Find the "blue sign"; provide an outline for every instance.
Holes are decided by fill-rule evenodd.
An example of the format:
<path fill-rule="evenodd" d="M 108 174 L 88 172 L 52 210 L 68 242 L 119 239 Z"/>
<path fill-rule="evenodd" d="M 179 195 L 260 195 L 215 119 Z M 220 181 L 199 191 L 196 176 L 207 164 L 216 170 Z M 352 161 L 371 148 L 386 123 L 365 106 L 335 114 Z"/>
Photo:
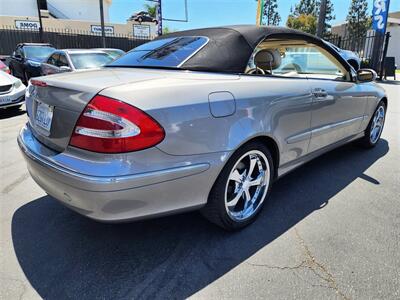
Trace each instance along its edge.
<path fill-rule="evenodd" d="M 372 28 L 378 33 L 385 34 L 389 9 L 390 0 L 374 0 L 373 4 L 372 19 Z"/>

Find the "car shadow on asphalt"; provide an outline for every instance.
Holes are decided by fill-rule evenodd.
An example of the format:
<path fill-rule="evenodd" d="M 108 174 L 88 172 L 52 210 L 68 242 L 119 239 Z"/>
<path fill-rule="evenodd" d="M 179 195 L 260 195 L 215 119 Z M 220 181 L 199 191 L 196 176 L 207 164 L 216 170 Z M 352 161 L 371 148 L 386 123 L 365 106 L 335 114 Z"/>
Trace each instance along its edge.
<path fill-rule="evenodd" d="M 16 256 L 29 282 L 44 299 L 78 298 L 82 299 L 161 298 L 185 298 L 197 292 L 228 272 L 294 226 L 313 212 L 328 205 L 331 198 L 356 179 L 360 177 L 374 184 L 380 184 L 377 180 L 364 174 L 367 169 L 388 152 L 389 146 L 387 140 L 382 140 L 374 149 L 366 150 L 350 145 L 339 148 L 309 163 L 284 177 L 275 184 L 272 194 L 256 222 L 239 232 L 228 233 L 209 223 L 196 212 L 127 224 L 101 224 L 80 216 L 59 204 L 48 196 L 37 199 L 19 208 L 12 217 L 12 237 Z"/>
<path fill-rule="evenodd" d="M 13 108 L 9 108 L 5 109 L 0 109 L 0 120 L 5 119 L 6 119 L 21 115 L 26 113 L 26 111 L 24 109 L 20 108 L 19 109 Z"/>

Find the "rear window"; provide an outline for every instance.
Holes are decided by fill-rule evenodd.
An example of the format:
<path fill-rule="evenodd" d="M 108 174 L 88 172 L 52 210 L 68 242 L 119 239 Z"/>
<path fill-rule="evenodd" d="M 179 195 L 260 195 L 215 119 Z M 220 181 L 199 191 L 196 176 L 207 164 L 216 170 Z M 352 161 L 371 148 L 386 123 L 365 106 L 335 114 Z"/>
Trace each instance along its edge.
<path fill-rule="evenodd" d="M 113 58 L 107 54 L 105 53 L 70 53 L 70 57 L 73 65 L 76 69 L 84 69 L 97 68 L 105 65 L 113 60 Z"/>
<path fill-rule="evenodd" d="M 55 48 L 46 46 L 24 46 L 23 48 L 25 53 L 25 57 L 30 59 L 37 60 L 43 60 L 49 56 L 50 54 L 56 50 Z"/>
<path fill-rule="evenodd" d="M 188 36 L 186 37 L 182 37 L 168 38 L 154 41 L 147 43 L 135 48 L 123 56 L 119 58 L 107 66 L 118 67 L 167 67 L 174 68 L 178 67 L 187 59 L 207 43 L 208 39 L 204 37 L 192 37 Z"/>

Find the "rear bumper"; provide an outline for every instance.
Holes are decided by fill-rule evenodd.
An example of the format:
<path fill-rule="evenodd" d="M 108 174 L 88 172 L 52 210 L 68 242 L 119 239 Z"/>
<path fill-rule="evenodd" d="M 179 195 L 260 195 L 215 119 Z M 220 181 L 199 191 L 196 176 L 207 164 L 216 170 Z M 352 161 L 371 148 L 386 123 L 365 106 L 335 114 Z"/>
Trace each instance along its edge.
<path fill-rule="evenodd" d="M 82 174 L 55 163 L 48 156 L 51 150 L 45 147 L 34 138 L 28 126 L 21 130 L 18 139 L 18 143 L 26 161 L 28 169 L 32 177 L 48 194 L 79 213 L 96 220 L 108 222 L 120 222 L 167 214 L 199 208 L 206 203 L 209 192 L 224 163 L 220 160 L 220 165 L 215 164 L 215 154 L 210 154 L 209 160 L 196 161 L 181 166 L 129 175 L 105 177 Z M 63 153 L 52 153 L 57 156 Z"/>

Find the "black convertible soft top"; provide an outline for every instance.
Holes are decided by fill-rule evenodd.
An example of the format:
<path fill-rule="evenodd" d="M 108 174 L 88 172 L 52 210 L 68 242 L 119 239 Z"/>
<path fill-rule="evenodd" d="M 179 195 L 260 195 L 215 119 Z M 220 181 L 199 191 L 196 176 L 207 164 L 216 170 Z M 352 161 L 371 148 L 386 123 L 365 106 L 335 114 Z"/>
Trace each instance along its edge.
<path fill-rule="evenodd" d="M 347 66 L 346 62 L 343 59 L 338 53 L 326 45 L 321 39 L 309 34 L 296 30 L 283 27 L 267 26 L 245 25 L 237 25 L 233 26 L 218 27 L 188 30 L 184 31 L 176 32 L 158 37 L 157 40 L 174 37 L 187 36 L 201 36 L 209 38 L 209 42 L 194 55 L 181 65 L 180 68 L 189 70 L 206 71 L 233 73 L 243 73 L 250 58 L 254 50 L 261 41 L 268 37 L 287 38 L 300 38 L 314 43 L 326 49 L 339 60 Z"/>

